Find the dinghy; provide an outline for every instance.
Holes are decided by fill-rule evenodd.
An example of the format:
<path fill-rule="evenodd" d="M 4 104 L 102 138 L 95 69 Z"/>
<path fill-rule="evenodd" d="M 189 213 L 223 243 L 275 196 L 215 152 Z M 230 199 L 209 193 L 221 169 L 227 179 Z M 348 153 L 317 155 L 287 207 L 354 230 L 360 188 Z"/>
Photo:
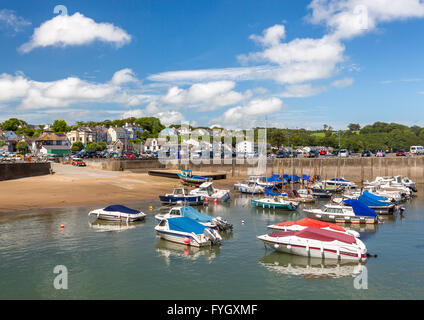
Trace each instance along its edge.
<path fill-rule="evenodd" d="M 205 182 L 212 181 L 212 178 L 208 177 L 199 176 L 193 175 L 192 170 L 181 170 L 181 173 L 177 175 L 182 181 L 184 184 L 191 185 L 200 185 Z"/>
<path fill-rule="evenodd" d="M 357 238 L 351 235 L 339 232 L 327 230 L 312 227 L 308 227 L 299 231 L 291 231 L 277 232 L 256 237 L 265 243 L 265 245 L 278 251 L 306 257 L 317 258 L 346 260 L 361 261 L 365 261 L 367 257 L 367 250 L 365 244 Z"/>
<path fill-rule="evenodd" d="M 165 240 L 186 245 L 189 245 L 197 247 L 201 247 L 220 244 L 222 238 L 216 230 L 207 227 L 187 217 L 174 217 L 176 218 L 162 219 L 155 228 L 156 234 L 161 238 Z"/>
<path fill-rule="evenodd" d="M 261 194 L 265 192 L 265 188 L 261 186 L 254 182 L 249 182 L 245 181 L 240 183 L 234 184 L 234 190 L 242 193 L 251 194 Z"/>
<path fill-rule="evenodd" d="M 88 215 L 96 216 L 99 220 L 100 219 L 112 221 L 122 221 L 131 222 L 140 220 L 144 219 L 146 215 L 143 212 L 136 210 L 120 205 L 112 205 L 102 209 L 98 209 L 90 211 Z"/>

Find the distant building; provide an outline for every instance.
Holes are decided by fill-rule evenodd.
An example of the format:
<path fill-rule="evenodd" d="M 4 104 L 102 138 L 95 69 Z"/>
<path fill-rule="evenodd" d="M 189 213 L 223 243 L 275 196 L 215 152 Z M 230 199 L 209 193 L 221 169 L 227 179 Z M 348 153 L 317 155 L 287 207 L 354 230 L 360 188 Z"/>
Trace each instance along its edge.
<path fill-rule="evenodd" d="M 250 141 L 243 141 L 236 144 L 236 152 L 239 153 L 254 153 L 255 151 L 255 143 Z"/>
<path fill-rule="evenodd" d="M 129 137 L 129 139 L 136 139 L 139 137 L 137 136 L 141 134 L 145 131 L 144 130 L 141 126 L 139 126 L 132 124 L 126 123 L 124 127 L 123 127 L 126 131 Z"/>
<path fill-rule="evenodd" d="M 48 131 L 43 133 L 40 137 L 33 139 L 31 148 L 34 154 L 40 153 L 45 154 L 52 154 L 61 155 L 71 153 L 70 142 L 66 134 L 62 133 L 55 133 L 51 131 Z"/>
<path fill-rule="evenodd" d="M 155 152 L 159 151 L 162 147 L 167 141 L 167 139 L 165 138 L 148 138 L 145 143 L 144 146 L 144 151 L 147 152 Z"/>

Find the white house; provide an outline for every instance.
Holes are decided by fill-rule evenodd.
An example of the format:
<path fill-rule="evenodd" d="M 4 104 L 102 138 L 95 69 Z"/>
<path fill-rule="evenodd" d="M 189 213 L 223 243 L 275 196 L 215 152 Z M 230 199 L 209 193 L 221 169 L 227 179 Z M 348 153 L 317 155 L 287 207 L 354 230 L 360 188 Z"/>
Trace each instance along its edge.
<path fill-rule="evenodd" d="M 147 138 L 144 147 L 144 151 L 147 152 L 156 152 L 160 150 L 163 145 L 167 142 L 167 139 L 165 138 Z"/>

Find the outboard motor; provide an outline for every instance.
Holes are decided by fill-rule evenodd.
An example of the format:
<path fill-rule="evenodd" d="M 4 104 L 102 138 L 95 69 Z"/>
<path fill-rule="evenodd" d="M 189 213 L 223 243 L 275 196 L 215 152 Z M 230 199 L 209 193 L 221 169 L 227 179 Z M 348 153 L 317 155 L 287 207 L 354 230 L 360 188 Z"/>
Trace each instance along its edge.
<path fill-rule="evenodd" d="M 212 244 L 219 244 L 222 238 L 214 231 L 208 228 L 205 228 L 204 231 L 204 235 L 207 239 L 211 241 Z"/>
<path fill-rule="evenodd" d="M 212 220 L 216 223 L 216 224 L 219 230 L 222 231 L 223 231 L 234 228 L 233 227 L 233 225 L 229 223 L 224 219 L 220 218 L 222 217 L 217 217 Z"/>

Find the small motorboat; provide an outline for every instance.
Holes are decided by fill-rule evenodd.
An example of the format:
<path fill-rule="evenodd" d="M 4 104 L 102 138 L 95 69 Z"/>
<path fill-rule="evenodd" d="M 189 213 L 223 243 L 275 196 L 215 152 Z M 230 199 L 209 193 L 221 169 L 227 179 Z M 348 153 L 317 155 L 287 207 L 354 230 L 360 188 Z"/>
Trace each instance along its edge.
<path fill-rule="evenodd" d="M 320 220 L 331 222 L 342 223 L 363 224 L 361 223 L 369 224 L 373 224 L 378 223 L 378 216 L 376 212 L 359 201 L 354 199 L 348 199 L 343 202 L 347 205 L 336 205 L 328 204 L 323 207 L 325 208 L 317 208 L 303 209 L 303 211 L 313 218 Z"/>
<path fill-rule="evenodd" d="M 304 203 L 309 203 L 314 202 L 316 201 L 316 197 L 311 194 L 302 194 L 297 191 L 298 190 L 292 190 L 294 191 L 289 191 L 287 192 L 287 196 L 285 196 L 282 198 L 288 201 L 292 201 Z"/>
<path fill-rule="evenodd" d="M 278 209 L 284 209 L 288 210 L 293 211 L 297 209 L 299 205 L 299 202 L 291 201 L 286 200 L 281 197 L 271 197 L 273 198 L 269 198 L 253 199 L 251 201 L 251 205 L 255 207 L 267 208 Z"/>
<path fill-rule="evenodd" d="M 172 193 L 159 196 L 160 200 L 163 204 L 175 204 L 179 202 L 186 203 L 192 205 L 199 205 L 203 204 L 204 200 L 204 198 L 200 195 L 194 195 L 190 194 L 188 190 L 185 188 L 174 188 Z"/>
<path fill-rule="evenodd" d="M 251 182 L 255 183 L 260 186 L 265 188 L 269 187 L 273 187 L 276 183 L 276 180 L 272 178 L 268 178 L 263 176 L 250 176 L 248 181 Z"/>
<path fill-rule="evenodd" d="M 321 229 L 321 228 L 308 227 L 299 231 L 285 231 L 262 235 L 257 238 L 265 243 L 265 245 L 278 251 L 306 257 L 317 258 L 346 260 L 361 261 L 365 261 L 367 257 L 367 250 L 365 244 L 357 238 L 351 235 L 339 232 Z"/>
<path fill-rule="evenodd" d="M 164 219 L 169 219 L 177 217 L 186 217 L 195 221 L 207 227 L 211 228 L 215 228 L 221 231 L 229 230 L 233 228 L 233 225 L 229 223 L 224 219 L 220 217 L 212 217 L 201 213 L 189 206 L 178 206 L 170 209 L 168 213 L 164 214 L 159 214 L 155 215 L 155 219 L 159 222 Z"/>
<path fill-rule="evenodd" d="M 219 244 L 221 243 L 222 238 L 216 230 L 209 228 L 187 217 L 174 217 L 176 218 L 162 219 L 155 228 L 156 235 L 165 240 L 177 243 L 199 247 L 209 246 Z"/>
<path fill-rule="evenodd" d="M 367 191 L 364 191 L 358 198 L 358 200 L 370 208 L 381 214 L 393 214 L 395 211 L 395 204 L 390 202 L 388 199 L 384 199 L 381 197 L 372 194 Z"/>
<path fill-rule="evenodd" d="M 260 186 L 255 182 L 254 182 L 245 181 L 240 183 L 234 184 L 234 190 L 242 193 L 251 194 L 261 194 L 265 192 L 265 188 L 261 186 Z"/>
<path fill-rule="evenodd" d="M 274 231 L 299 231 L 309 227 L 321 228 L 321 229 L 345 233 L 357 237 L 361 236 L 359 233 L 353 230 L 346 229 L 339 225 L 331 223 L 309 218 L 304 218 L 297 221 L 286 221 L 273 224 L 268 226 L 268 228 Z"/>
<path fill-rule="evenodd" d="M 327 184 L 327 186 L 339 186 L 347 188 L 355 188 L 357 187 L 355 183 L 353 182 L 351 182 L 343 178 L 334 178 L 332 179 L 323 181 L 323 183 Z"/>
<path fill-rule="evenodd" d="M 345 188 L 341 186 L 331 185 L 331 186 L 327 184 L 320 182 L 319 182 L 312 185 L 311 190 L 315 193 L 326 193 L 328 192 L 333 193 L 337 193 L 342 192 Z"/>
<path fill-rule="evenodd" d="M 181 170 L 181 173 L 177 175 L 182 181 L 184 184 L 197 186 L 202 184 L 205 182 L 212 181 L 212 178 L 210 177 L 206 177 L 193 175 L 192 170 Z"/>
<path fill-rule="evenodd" d="M 90 211 L 88 215 L 95 216 L 99 219 L 107 220 L 112 221 L 123 221 L 130 222 L 142 220 L 145 218 L 146 214 L 140 211 L 132 209 L 122 205 L 112 205 L 102 209 L 98 209 Z"/>
<path fill-rule="evenodd" d="M 230 199 L 230 195 L 231 195 L 229 190 L 219 189 L 214 188 L 213 186 L 213 182 L 205 182 L 199 186 L 199 188 L 190 191 L 190 195 L 199 196 L 203 197 L 203 199 L 207 202 L 215 201 L 220 202 L 225 202 Z"/>

